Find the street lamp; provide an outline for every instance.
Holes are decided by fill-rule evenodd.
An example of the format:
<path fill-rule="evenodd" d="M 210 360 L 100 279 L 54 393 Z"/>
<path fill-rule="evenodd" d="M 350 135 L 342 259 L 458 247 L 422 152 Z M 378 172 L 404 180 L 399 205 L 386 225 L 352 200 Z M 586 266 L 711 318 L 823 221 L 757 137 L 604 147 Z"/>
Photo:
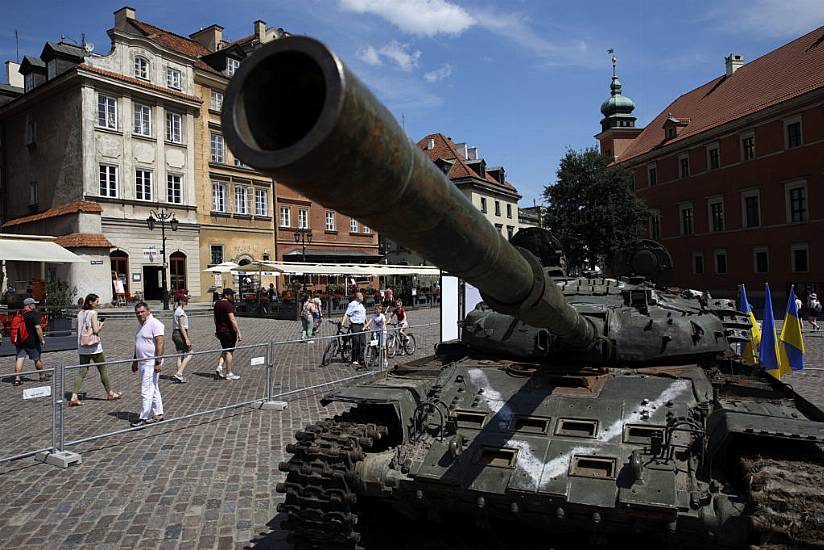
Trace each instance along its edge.
<path fill-rule="evenodd" d="M 165 226 L 168 222 L 172 231 L 177 231 L 179 223 L 175 216 L 175 212 L 170 212 L 163 208 L 158 211 L 151 211 L 146 221 L 149 230 L 153 232 L 156 222 L 160 223 L 162 243 L 161 253 L 162 255 L 162 294 L 163 310 L 169 310 L 169 295 L 167 287 L 167 279 L 166 270 L 167 266 L 166 253 L 166 243 Z"/>
<path fill-rule="evenodd" d="M 312 233 L 310 228 L 298 228 L 294 234 L 294 239 L 296 243 L 301 244 L 302 248 L 302 259 L 303 263 L 306 263 L 306 244 L 307 242 L 311 244 L 312 240 Z M 301 279 L 302 279 L 303 293 L 306 293 L 306 274 L 303 272 Z"/>

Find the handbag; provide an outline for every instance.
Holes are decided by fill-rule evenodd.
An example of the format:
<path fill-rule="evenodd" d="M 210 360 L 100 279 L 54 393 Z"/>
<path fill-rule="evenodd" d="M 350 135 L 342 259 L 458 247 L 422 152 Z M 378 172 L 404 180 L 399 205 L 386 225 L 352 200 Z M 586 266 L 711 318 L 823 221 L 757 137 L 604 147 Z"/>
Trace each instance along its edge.
<path fill-rule="evenodd" d="M 80 333 L 80 346 L 93 346 L 100 343 L 100 335 L 94 334 L 89 313 L 85 313 Z"/>

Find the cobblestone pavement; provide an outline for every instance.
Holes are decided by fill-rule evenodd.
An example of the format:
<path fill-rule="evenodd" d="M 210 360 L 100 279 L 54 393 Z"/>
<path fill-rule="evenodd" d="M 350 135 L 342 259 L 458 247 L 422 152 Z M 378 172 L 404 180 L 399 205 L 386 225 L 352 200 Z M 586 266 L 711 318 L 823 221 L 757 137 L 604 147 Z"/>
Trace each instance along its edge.
<path fill-rule="evenodd" d="M 4 548 L 72 547 L 105 548 L 288 548 L 275 507 L 282 497 L 274 489 L 284 474 L 276 470 L 295 431 L 316 420 L 343 411 L 340 405 L 320 406 L 319 399 L 330 387 L 289 395 L 289 408 L 279 413 L 242 407 L 70 446 L 82 455 L 83 463 L 64 470 L 25 459 L 0 464 L 0 539 Z M 263 355 L 260 348 L 237 351 L 236 364 L 241 381 L 214 381 L 212 374 L 217 359 L 214 353 L 196 357 L 186 371 L 190 382 L 182 385 L 171 382 L 172 366 L 167 364 L 161 385 L 167 417 L 177 417 L 206 409 L 263 397 L 266 386 L 265 366 L 250 366 L 251 358 Z M 66 409 L 65 433 L 67 442 L 125 427 L 139 405 L 139 384 L 126 363 L 109 367 L 114 389 L 125 392 L 122 401 L 107 402 L 95 368 L 91 368 L 82 389 L 86 394 L 85 406 Z M 0 456 L 50 446 L 49 398 L 21 401 L 21 389 L 11 386 L 12 358 L 1 358 L 0 367 Z M 295 343 L 277 348 L 273 376 L 275 394 L 324 383 L 355 374 L 350 365 L 318 366 L 325 344 L 320 339 L 314 344 Z M 824 369 L 824 332 L 805 333 L 808 369 L 786 378 L 802 395 L 824 408 L 821 389 L 824 379 Z M 298 322 L 240 319 L 245 345 L 298 338 Z M 109 359 L 131 357 L 134 321 L 110 320 L 103 333 L 104 348 Z M 201 350 L 217 347 L 209 317 L 191 318 L 194 347 Z M 413 330 L 418 337 L 418 357 L 430 353 L 437 340 L 438 325 Z M 76 364 L 75 352 L 56 352 L 45 356 L 46 367 Z M 412 324 L 437 323 L 438 310 L 412 312 Z M 22 389 L 40 386 L 35 376 L 29 376 Z M 66 374 L 66 392 L 70 387 L 75 373 Z M 388 542 L 380 548 L 394 548 L 396 542 Z"/>

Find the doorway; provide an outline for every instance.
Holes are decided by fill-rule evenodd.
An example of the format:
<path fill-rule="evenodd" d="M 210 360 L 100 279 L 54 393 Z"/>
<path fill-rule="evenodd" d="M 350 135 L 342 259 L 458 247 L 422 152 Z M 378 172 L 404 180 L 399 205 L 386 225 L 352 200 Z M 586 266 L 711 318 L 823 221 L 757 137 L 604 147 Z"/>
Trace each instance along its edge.
<path fill-rule="evenodd" d="M 143 275 L 144 297 L 145 300 L 162 300 L 163 296 L 163 290 L 161 284 L 161 266 L 143 266 Z"/>
<path fill-rule="evenodd" d="M 170 254 L 170 289 L 173 294 L 177 291 L 187 291 L 186 280 L 186 255 L 180 251 Z"/>
<path fill-rule="evenodd" d="M 129 290 L 128 261 L 129 258 L 127 253 L 121 250 L 115 250 L 110 253 L 110 257 L 112 276 L 113 281 L 120 281 L 123 293 L 128 294 Z M 113 287 L 113 291 L 115 294 L 119 293 L 120 289 Z"/>

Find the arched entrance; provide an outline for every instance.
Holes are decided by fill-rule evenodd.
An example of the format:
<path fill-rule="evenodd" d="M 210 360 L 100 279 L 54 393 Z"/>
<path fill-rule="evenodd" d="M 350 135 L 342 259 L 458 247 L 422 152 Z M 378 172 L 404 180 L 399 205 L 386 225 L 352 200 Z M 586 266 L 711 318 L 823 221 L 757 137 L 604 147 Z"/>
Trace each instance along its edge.
<path fill-rule="evenodd" d="M 169 259 L 170 265 L 170 291 L 173 295 L 177 291 L 187 290 L 186 254 L 177 250 L 171 254 Z"/>
<path fill-rule="evenodd" d="M 116 295 L 121 290 L 120 285 L 116 285 L 114 281 L 117 280 L 122 284 L 122 291 L 127 294 L 129 294 L 129 269 L 128 265 L 129 255 L 125 251 L 119 250 L 115 250 L 110 253 L 110 258 L 112 277 L 112 285 L 113 295 Z"/>

